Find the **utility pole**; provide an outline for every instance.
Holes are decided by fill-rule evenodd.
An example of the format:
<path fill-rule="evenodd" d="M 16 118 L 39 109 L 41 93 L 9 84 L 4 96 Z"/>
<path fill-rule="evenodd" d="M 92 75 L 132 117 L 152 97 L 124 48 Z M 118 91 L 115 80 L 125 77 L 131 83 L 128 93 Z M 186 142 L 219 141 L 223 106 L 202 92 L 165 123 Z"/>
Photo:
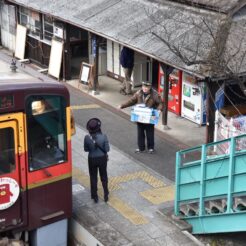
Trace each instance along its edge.
<path fill-rule="evenodd" d="M 164 79 L 163 92 L 162 96 L 164 101 L 164 107 L 162 113 L 162 125 L 164 126 L 164 130 L 166 130 L 171 129 L 167 126 L 168 116 L 168 103 L 169 85 L 169 76 L 173 69 L 172 67 L 163 63 L 160 63 L 162 69 L 164 74 Z"/>

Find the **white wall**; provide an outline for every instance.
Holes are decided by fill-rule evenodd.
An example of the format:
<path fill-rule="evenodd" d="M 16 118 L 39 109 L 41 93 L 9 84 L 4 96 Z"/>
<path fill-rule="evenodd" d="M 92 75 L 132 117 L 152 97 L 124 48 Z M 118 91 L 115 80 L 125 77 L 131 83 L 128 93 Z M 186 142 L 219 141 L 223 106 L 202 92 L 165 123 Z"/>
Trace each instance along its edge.
<path fill-rule="evenodd" d="M 14 52 L 15 50 L 15 44 L 16 26 L 15 7 L 7 5 L 1 3 L 0 6 L 0 15 L 1 35 L 1 42 L 4 47 Z"/>

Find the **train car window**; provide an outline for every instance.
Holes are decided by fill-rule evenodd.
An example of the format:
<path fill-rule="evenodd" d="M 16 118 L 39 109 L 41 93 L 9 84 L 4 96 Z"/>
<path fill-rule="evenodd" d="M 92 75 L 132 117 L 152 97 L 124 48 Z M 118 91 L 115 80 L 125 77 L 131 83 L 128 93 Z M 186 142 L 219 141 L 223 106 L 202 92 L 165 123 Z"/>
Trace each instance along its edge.
<path fill-rule="evenodd" d="M 65 98 L 58 96 L 31 96 L 27 102 L 27 125 L 28 147 L 29 170 L 32 171 L 51 166 L 57 164 L 65 162 L 67 159 L 66 118 L 66 111 Z"/>
<path fill-rule="evenodd" d="M 14 132 L 13 128 L 7 127 L 9 128 L 4 128 L 0 129 L 0 139 L 5 141 L 1 141 L 0 144 L 0 175 L 8 173 L 11 173 L 15 168 L 15 156 L 14 137 Z"/>

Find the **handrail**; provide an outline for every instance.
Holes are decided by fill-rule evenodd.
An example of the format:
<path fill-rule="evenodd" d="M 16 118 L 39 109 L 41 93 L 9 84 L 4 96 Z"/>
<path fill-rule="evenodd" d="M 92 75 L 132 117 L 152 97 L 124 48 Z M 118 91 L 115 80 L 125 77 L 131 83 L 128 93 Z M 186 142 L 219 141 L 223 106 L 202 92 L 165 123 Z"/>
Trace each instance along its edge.
<path fill-rule="evenodd" d="M 229 138 L 221 140 L 218 141 L 205 144 L 206 147 L 212 146 L 223 143 L 228 142 L 230 141 L 232 137 L 231 138 Z M 193 147 L 191 148 L 178 151 L 180 153 L 184 153 L 191 152 L 195 150 L 197 150 L 201 148 L 202 148 L 203 145 L 198 145 L 200 146 Z M 233 138 L 237 139 L 246 137 L 246 134 L 244 134 L 237 136 L 233 137 Z"/>
<path fill-rule="evenodd" d="M 246 133 L 241 135 L 237 136 L 215 142 L 206 144 L 177 152 L 176 155 L 176 167 L 175 198 L 174 211 L 176 215 L 179 215 L 179 204 L 190 199 L 187 197 L 195 197 L 193 196 L 188 196 L 184 193 L 180 193 L 184 188 L 186 184 L 199 183 L 199 189 L 197 185 L 186 188 L 186 192 L 188 191 L 192 192 L 195 191 L 198 199 L 199 211 L 199 216 L 205 215 L 205 202 L 206 198 L 205 189 L 209 189 L 205 186 L 207 185 L 206 172 L 210 170 L 220 171 L 221 167 L 226 163 L 226 171 L 225 175 L 218 177 L 218 179 L 227 178 L 224 184 L 225 189 L 223 189 L 223 193 L 226 197 L 227 203 L 227 208 L 225 213 L 229 213 L 233 212 L 233 201 L 234 187 L 233 187 L 236 177 L 234 172 L 237 158 L 239 157 L 240 150 L 237 150 L 237 140 L 240 139 L 246 138 Z M 209 147 L 228 142 L 230 147 L 228 153 L 224 155 L 215 156 L 214 160 L 217 166 L 210 165 L 212 159 L 208 153 Z M 186 166 L 182 164 L 190 163 L 188 162 L 182 163 L 182 156 L 188 153 L 191 153 L 198 150 L 201 151 L 201 157 L 199 152 L 199 158 L 194 161 L 189 161 L 191 163 L 196 161 L 200 167 L 199 168 L 192 166 Z M 219 192 L 213 192 L 214 187 L 210 188 L 212 193 L 211 198 L 214 198 L 215 194 L 219 195 Z M 192 182 L 192 177 L 197 174 L 197 182 Z M 218 169 L 210 169 L 214 167 Z M 209 180 L 213 181 L 215 178 Z M 214 181 L 217 182 L 223 182 L 221 181 Z M 244 150 L 244 145 L 243 144 L 243 151 Z M 245 151 L 242 152 L 246 154 Z M 226 162 L 223 162 L 224 159 Z"/>

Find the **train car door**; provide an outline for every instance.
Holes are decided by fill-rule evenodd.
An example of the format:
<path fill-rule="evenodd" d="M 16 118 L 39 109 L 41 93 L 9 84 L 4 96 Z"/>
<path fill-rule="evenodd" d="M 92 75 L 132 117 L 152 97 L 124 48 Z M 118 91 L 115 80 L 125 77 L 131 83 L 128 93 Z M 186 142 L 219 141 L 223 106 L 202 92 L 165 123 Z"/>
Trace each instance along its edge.
<path fill-rule="evenodd" d="M 24 141 L 23 120 L 23 116 L 21 113 L 11 114 L 0 116 L 0 232 L 14 227 L 24 226 L 26 222 L 26 198 L 25 192 L 26 188 L 25 175 L 25 165 L 21 166 L 21 162 L 24 164 L 25 157 L 24 152 Z"/>

